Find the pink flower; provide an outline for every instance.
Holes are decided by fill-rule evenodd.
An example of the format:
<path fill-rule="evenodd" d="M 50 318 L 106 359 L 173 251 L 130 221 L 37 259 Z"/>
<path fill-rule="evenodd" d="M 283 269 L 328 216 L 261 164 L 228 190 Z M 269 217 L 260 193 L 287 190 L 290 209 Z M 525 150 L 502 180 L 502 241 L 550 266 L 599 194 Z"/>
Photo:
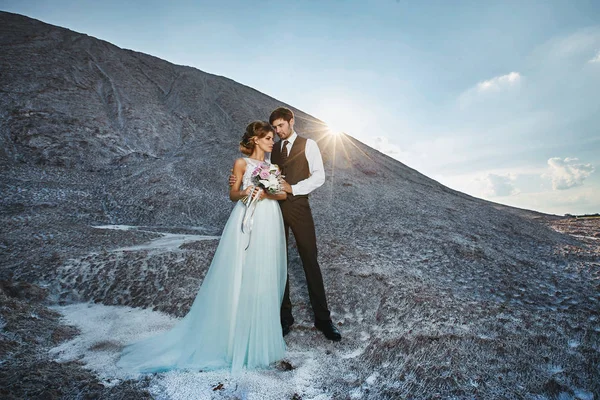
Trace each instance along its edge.
<path fill-rule="evenodd" d="M 268 179 L 270 175 L 270 174 L 269 170 L 264 170 L 264 169 L 260 171 L 260 178 L 263 179 Z"/>

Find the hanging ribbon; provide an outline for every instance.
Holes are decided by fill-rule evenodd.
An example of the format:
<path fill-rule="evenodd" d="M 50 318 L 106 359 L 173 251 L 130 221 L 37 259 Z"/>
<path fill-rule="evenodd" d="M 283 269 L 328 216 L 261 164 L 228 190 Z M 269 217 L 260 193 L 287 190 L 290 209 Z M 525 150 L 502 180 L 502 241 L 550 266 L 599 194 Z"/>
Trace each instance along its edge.
<path fill-rule="evenodd" d="M 262 190 L 259 188 L 258 192 L 254 195 L 255 186 L 253 189 L 248 200 L 245 204 L 246 206 L 242 222 L 241 229 L 242 233 L 248 234 L 248 242 L 245 248 L 246 251 L 249 247 L 252 230 L 253 220 L 254 213 Z"/>

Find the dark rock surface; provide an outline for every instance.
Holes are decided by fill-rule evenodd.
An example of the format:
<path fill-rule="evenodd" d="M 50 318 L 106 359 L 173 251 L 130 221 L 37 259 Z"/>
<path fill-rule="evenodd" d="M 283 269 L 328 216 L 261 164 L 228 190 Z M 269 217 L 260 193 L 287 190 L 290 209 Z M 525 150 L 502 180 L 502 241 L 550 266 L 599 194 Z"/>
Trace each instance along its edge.
<path fill-rule="evenodd" d="M 233 81 L 118 47 L 97 39 L 14 14 L 0 12 L 0 210 L 1 348 L 0 380 L 3 397 L 128 398 L 149 396 L 144 381 L 126 381 L 110 387 L 100 385 L 92 373 L 76 362 L 56 363 L 47 354 L 48 348 L 76 333 L 61 324 L 49 305 L 81 301 L 152 308 L 180 316 L 186 313 L 210 262 L 217 241 L 200 241 L 169 251 L 117 249 L 144 243 L 170 232 L 218 236 L 233 206 L 227 196 L 226 178 L 238 152 L 237 145 L 248 121 L 266 118 L 281 102 Z M 330 304 L 344 337 L 337 350 L 363 349 L 343 361 L 333 354 L 323 361 L 329 373 L 313 379 L 332 398 L 347 398 L 351 392 L 366 398 L 554 398 L 600 392 L 599 254 L 593 240 L 559 233 L 562 219 L 494 204 L 452 190 L 347 136 L 329 136 L 323 123 L 297 109 L 297 131 L 318 141 L 327 171 L 327 183 L 311 196 L 322 267 Z M 324 340 L 313 331 L 303 274 L 296 252 L 292 249 L 290 263 L 292 295 L 298 323 L 287 341 L 291 351 L 324 347 Z M 92 227 L 109 224 L 123 224 L 147 227 L 128 230 L 107 230 Z"/>

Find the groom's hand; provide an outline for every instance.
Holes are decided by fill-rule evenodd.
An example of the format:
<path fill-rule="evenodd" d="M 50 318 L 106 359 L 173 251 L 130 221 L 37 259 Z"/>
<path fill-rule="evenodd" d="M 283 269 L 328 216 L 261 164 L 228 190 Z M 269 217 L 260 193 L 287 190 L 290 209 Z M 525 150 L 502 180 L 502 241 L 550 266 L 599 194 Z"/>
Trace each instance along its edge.
<path fill-rule="evenodd" d="M 233 169 L 231 169 L 231 173 L 229 177 L 228 182 L 230 187 L 234 185 L 236 183 L 237 179 L 233 173 Z"/>
<path fill-rule="evenodd" d="M 293 194 L 293 192 L 291 186 L 287 181 L 283 180 L 282 180 L 281 184 L 283 191 L 289 194 Z"/>

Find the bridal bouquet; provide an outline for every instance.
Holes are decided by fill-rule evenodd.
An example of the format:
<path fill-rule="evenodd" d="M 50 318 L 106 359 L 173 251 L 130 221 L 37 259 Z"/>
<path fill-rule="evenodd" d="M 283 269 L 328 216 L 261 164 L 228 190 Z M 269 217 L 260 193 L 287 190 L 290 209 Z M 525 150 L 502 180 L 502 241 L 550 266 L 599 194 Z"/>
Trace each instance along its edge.
<path fill-rule="evenodd" d="M 280 180 L 281 173 L 278 166 L 275 164 L 271 164 L 263 162 L 252 171 L 251 176 L 252 183 L 256 186 L 260 187 L 272 195 L 281 191 L 281 187 Z"/>
<path fill-rule="evenodd" d="M 256 167 L 251 173 L 251 181 L 253 185 L 262 189 L 271 194 L 275 194 L 281 191 L 282 189 L 280 181 L 281 177 L 281 173 L 277 165 L 264 162 Z M 251 233 L 253 221 L 253 217 L 258 197 L 256 196 L 249 199 L 247 196 L 242 200 L 246 206 L 241 228 L 243 233 Z"/>

